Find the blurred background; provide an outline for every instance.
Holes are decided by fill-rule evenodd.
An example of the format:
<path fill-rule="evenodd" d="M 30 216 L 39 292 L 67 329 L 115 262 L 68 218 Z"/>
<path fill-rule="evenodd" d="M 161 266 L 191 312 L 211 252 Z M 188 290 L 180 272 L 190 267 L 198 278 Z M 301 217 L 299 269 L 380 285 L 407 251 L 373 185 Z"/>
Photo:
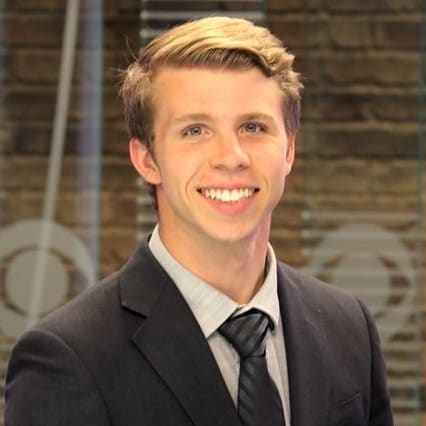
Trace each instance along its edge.
<path fill-rule="evenodd" d="M 150 201 L 128 160 L 128 140 L 118 95 L 120 72 L 131 62 L 141 46 L 157 34 L 178 23 L 201 16 L 220 14 L 245 17 L 270 28 L 296 56 L 296 69 L 302 73 L 305 85 L 301 129 L 298 136 L 296 165 L 273 220 L 272 241 L 280 259 L 343 288 L 365 301 L 375 317 L 383 343 L 397 426 L 426 425 L 425 385 L 426 342 L 425 301 L 425 231 L 426 29 L 426 0 L 247 0 L 243 1 L 83 0 L 0 0 L 0 351 L 1 397 L 9 352 L 21 333 L 42 317 L 124 263 L 143 234 L 151 229 L 156 220 Z"/>

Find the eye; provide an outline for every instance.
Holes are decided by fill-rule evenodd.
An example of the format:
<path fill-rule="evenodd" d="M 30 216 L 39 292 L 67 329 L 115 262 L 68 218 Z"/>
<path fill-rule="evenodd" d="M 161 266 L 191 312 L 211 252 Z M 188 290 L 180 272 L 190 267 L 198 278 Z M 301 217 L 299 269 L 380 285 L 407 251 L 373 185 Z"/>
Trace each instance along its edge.
<path fill-rule="evenodd" d="M 265 130 L 263 126 L 257 123 L 251 122 L 247 123 L 243 126 L 243 131 L 244 131 L 248 133 L 258 133 Z"/>
<path fill-rule="evenodd" d="M 190 136 L 194 137 L 195 136 L 199 136 L 203 134 L 203 131 L 202 126 L 196 125 L 186 128 L 183 132 L 183 135 L 186 136 Z"/>

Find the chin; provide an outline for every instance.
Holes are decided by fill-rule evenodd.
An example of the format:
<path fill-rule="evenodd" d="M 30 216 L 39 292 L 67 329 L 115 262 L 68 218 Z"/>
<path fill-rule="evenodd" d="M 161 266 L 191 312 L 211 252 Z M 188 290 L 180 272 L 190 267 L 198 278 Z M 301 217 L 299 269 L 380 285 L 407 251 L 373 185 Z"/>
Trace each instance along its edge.
<path fill-rule="evenodd" d="M 250 241 L 258 236 L 257 228 L 250 227 L 237 229 L 236 225 L 222 226 L 220 230 L 214 230 L 210 229 L 207 232 L 211 239 L 224 244 L 240 243 L 246 241 Z"/>

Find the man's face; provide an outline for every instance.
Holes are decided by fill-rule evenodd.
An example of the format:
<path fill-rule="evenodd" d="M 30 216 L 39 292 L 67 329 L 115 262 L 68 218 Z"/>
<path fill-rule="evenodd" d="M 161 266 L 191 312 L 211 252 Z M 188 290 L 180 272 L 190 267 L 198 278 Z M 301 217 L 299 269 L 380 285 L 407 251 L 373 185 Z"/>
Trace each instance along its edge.
<path fill-rule="evenodd" d="M 157 186 L 157 194 L 160 228 L 163 240 L 197 241 L 230 243 L 256 237 L 260 233 L 269 233 L 271 212 L 281 198 L 286 178 L 294 159 L 294 137 L 289 139 L 286 133 L 283 119 L 282 94 L 275 80 L 265 77 L 258 69 L 242 70 L 219 70 L 203 68 L 163 68 L 154 80 L 155 106 L 153 157 L 142 144 L 133 141 L 131 148 L 132 161 L 139 172 L 147 181 Z"/>

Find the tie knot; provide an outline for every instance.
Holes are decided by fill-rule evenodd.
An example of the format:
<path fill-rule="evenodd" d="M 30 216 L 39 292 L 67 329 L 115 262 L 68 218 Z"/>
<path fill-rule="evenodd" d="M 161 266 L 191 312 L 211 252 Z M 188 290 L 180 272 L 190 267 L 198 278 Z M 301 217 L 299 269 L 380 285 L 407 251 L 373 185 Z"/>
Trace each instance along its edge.
<path fill-rule="evenodd" d="M 265 338 L 269 327 L 269 317 L 264 313 L 254 309 L 252 309 L 240 315 L 228 318 L 219 328 L 219 332 L 230 342 L 241 358 L 245 358 L 265 355 L 265 350 L 266 342 Z"/>

